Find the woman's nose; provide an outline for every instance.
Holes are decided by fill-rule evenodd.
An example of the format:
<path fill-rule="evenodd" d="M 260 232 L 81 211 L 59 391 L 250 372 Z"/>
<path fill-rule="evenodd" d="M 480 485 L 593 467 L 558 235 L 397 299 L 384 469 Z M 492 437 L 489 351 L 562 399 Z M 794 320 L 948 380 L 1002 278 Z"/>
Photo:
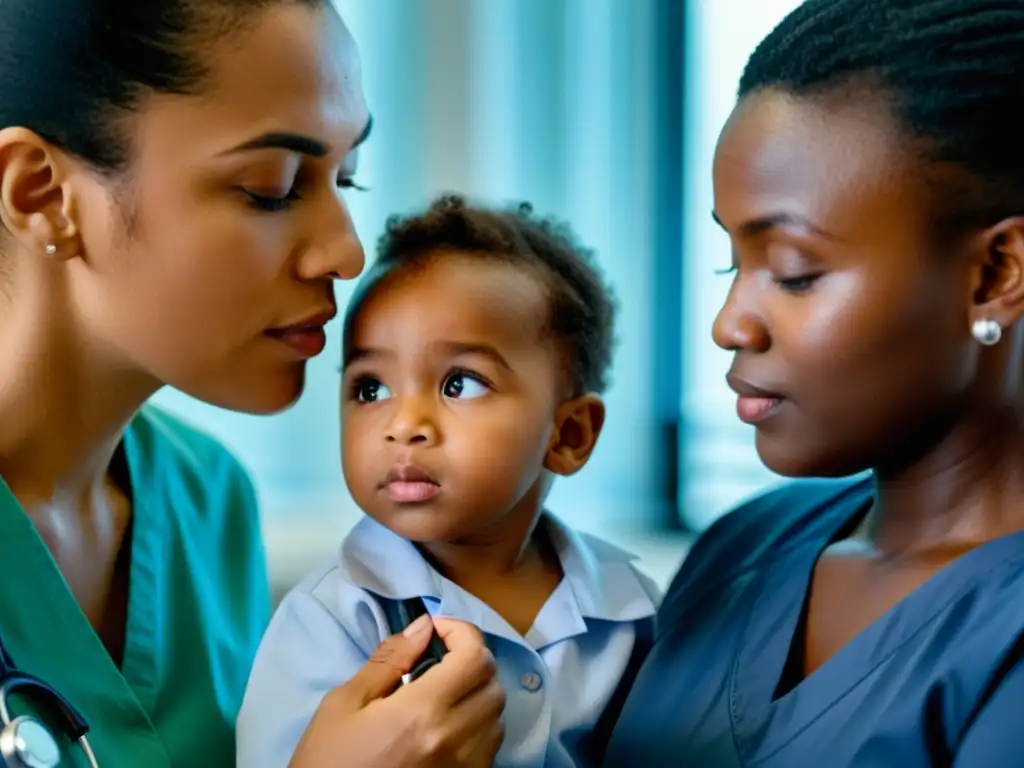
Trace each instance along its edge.
<path fill-rule="evenodd" d="M 749 291 L 741 283 L 741 278 L 737 275 L 722 308 L 718 312 L 713 325 L 712 336 L 716 345 L 725 350 L 733 352 L 742 351 L 765 352 L 770 346 L 770 336 L 763 320 L 757 311 Z"/>
<path fill-rule="evenodd" d="M 299 277 L 304 280 L 313 280 L 325 278 L 338 279 L 353 279 L 361 273 L 365 264 L 365 253 L 344 200 L 336 195 L 319 214 L 316 229 L 298 264 Z"/>

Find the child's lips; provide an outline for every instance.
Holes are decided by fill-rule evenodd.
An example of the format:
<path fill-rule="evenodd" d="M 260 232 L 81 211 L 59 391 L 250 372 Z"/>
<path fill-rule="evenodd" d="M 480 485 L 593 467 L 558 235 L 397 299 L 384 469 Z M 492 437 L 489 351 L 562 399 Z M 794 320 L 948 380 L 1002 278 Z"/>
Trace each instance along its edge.
<path fill-rule="evenodd" d="M 441 487 L 427 472 L 412 464 L 406 463 L 393 466 L 384 480 L 383 487 L 392 501 L 398 503 L 421 503 L 434 498 L 440 493 Z"/>
<path fill-rule="evenodd" d="M 421 481 L 406 481 L 396 480 L 386 485 L 385 489 L 391 501 L 397 503 L 422 503 L 432 499 L 440 493 L 441 487 L 433 482 Z"/>

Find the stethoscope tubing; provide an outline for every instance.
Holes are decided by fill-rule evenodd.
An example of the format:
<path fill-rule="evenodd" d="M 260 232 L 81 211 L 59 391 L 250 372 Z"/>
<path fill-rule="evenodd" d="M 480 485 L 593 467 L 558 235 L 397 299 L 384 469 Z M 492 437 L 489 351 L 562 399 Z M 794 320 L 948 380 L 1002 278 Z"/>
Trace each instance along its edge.
<path fill-rule="evenodd" d="M 71 703 L 54 688 L 36 677 L 17 669 L 0 638 L 0 727 L 5 727 L 13 722 L 8 703 L 8 696 L 17 689 L 23 689 L 36 704 L 43 706 L 50 710 L 51 716 L 59 716 L 64 722 L 61 731 L 80 748 L 86 758 L 89 768 L 99 768 L 98 762 L 87 736 L 89 728 L 84 718 Z M 47 727 L 48 732 L 53 730 Z"/>

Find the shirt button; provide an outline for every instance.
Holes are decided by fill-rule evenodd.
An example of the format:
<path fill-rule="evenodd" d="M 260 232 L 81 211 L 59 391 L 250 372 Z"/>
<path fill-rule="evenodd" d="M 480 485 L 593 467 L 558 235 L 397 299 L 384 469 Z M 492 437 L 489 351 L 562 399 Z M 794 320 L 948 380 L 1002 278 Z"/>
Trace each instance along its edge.
<path fill-rule="evenodd" d="M 531 692 L 537 691 L 542 686 L 542 679 L 539 674 L 532 672 L 528 672 L 522 676 L 521 681 L 522 686 L 527 690 Z"/>

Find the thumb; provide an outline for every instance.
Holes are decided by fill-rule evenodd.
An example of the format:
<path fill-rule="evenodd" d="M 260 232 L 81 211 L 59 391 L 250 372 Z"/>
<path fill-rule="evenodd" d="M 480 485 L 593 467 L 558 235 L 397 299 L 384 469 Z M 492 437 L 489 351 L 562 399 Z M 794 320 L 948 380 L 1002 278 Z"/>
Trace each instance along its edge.
<path fill-rule="evenodd" d="M 360 708 L 393 692 L 404 674 L 408 673 L 425 650 L 432 634 L 433 624 L 428 616 L 421 616 L 415 621 L 401 634 L 390 636 L 381 643 L 363 666 L 349 681 L 345 686 L 360 703 Z"/>
<path fill-rule="evenodd" d="M 484 639 L 480 630 L 476 627 L 465 622 L 448 618 L 437 617 L 434 621 L 434 627 L 449 651 L 461 652 L 466 649 L 473 649 L 484 644 Z"/>

